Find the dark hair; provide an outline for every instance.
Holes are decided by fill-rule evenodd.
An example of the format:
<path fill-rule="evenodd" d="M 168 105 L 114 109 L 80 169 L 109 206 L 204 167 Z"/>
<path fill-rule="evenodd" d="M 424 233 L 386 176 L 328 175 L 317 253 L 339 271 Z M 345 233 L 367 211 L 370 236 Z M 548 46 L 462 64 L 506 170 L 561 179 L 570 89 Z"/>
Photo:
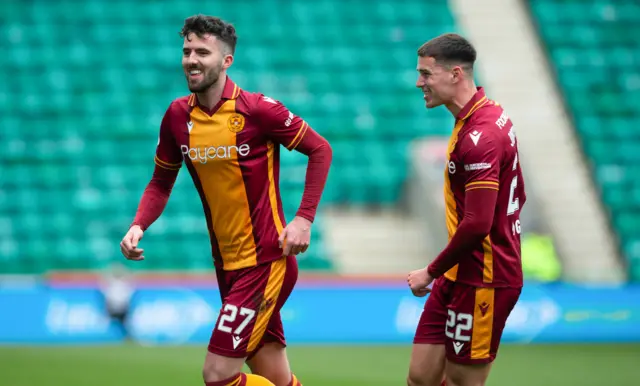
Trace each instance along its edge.
<path fill-rule="evenodd" d="M 237 41 L 236 31 L 233 25 L 222 20 L 216 17 L 199 14 L 185 19 L 184 25 L 179 35 L 184 38 L 193 33 L 201 38 L 206 34 L 210 34 L 216 37 L 227 45 L 231 54 L 234 54 Z"/>
<path fill-rule="evenodd" d="M 437 63 L 448 65 L 461 65 L 471 72 L 477 56 L 476 51 L 472 44 L 462 36 L 452 33 L 447 33 L 432 39 L 422 45 L 417 52 L 419 57 L 433 57 Z"/>

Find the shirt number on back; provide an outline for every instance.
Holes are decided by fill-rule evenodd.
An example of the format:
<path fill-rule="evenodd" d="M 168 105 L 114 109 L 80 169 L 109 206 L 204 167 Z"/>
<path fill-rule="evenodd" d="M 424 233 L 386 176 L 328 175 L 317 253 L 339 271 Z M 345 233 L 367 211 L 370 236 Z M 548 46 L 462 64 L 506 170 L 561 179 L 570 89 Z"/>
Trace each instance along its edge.
<path fill-rule="evenodd" d="M 518 181 L 517 178 L 517 174 L 512 180 L 511 182 L 510 189 L 509 201 L 507 209 L 507 216 L 512 215 L 519 210 L 519 199 L 516 197 L 514 197 L 517 186 Z"/>
<path fill-rule="evenodd" d="M 511 182 L 510 189 L 509 201 L 507 209 L 507 216 L 513 215 L 517 211 L 519 210 L 519 199 L 516 197 L 514 197 L 515 192 L 518 183 L 517 179 L 518 175 L 516 174 Z M 513 171 L 516 171 L 517 167 L 518 159 L 518 154 L 517 151 L 514 158 L 514 162 L 512 168 Z"/>

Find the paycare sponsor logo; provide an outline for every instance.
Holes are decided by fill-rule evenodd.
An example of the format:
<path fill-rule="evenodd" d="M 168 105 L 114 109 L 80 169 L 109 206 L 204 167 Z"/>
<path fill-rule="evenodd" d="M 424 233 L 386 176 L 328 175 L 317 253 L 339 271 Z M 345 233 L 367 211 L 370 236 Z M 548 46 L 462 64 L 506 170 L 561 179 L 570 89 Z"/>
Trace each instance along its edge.
<path fill-rule="evenodd" d="M 188 158 L 193 162 L 198 162 L 205 165 L 208 161 L 219 160 L 226 160 L 235 159 L 239 157 L 245 157 L 249 155 L 250 151 L 250 146 L 247 144 L 243 144 L 239 146 L 232 145 L 228 146 L 214 146 L 191 148 L 186 145 L 181 145 L 181 151 L 184 157 Z"/>

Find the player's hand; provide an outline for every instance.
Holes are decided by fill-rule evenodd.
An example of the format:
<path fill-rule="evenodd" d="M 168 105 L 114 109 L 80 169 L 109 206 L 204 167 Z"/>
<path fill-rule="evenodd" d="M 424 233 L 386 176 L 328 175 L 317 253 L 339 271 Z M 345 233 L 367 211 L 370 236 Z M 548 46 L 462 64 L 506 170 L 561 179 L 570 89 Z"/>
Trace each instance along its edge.
<path fill-rule="evenodd" d="M 279 245 L 283 250 L 283 256 L 297 255 L 297 254 L 305 252 L 309 246 L 310 240 L 310 236 L 311 222 L 304 218 L 296 216 L 282 231 L 279 237 Z"/>
<path fill-rule="evenodd" d="M 138 242 L 142 239 L 144 232 L 138 225 L 133 225 L 129 230 L 122 240 L 120 244 L 121 251 L 125 257 L 129 260 L 139 261 L 144 259 L 143 253 L 143 249 L 138 248 Z"/>
<path fill-rule="evenodd" d="M 425 268 L 413 271 L 409 273 L 407 280 L 409 286 L 413 294 L 418 297 L 422 297 L 426 296 L 430 291 L 431 293 L 433 279 L 428 272 L 426 266 Z"/>

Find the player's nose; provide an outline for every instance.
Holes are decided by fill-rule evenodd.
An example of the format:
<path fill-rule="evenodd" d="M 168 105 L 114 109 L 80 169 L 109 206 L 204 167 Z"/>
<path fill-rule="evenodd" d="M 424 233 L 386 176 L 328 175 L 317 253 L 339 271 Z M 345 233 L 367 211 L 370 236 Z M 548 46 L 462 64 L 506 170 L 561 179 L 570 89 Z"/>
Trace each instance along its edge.
<path fill-rule="evenodd" d="M 195 53 L 192 53 L 187 57 L 186 61 L 189 66 L 194 66 L 198 64 L 197 57 Z"/>

